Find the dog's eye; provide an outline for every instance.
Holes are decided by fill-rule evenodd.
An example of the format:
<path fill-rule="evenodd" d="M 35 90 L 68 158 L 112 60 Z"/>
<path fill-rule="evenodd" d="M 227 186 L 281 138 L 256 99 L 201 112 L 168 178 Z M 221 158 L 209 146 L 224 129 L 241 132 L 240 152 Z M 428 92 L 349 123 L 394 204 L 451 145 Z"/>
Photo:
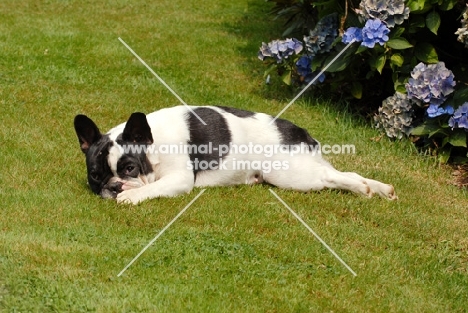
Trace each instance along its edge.
<path fill-rule="evenodd" d="M 126 174 L 130 174 L 135 168 L 136 167 L 129 165 L 131 166 L 127 166 L 126 169 Z"/>
<path fill-rule="evenodd" d="M 100 177 L 98 173 L 95 171 L 91 171 L 90 174 L 91 178 L 96 181 L 98 181 Z"/>

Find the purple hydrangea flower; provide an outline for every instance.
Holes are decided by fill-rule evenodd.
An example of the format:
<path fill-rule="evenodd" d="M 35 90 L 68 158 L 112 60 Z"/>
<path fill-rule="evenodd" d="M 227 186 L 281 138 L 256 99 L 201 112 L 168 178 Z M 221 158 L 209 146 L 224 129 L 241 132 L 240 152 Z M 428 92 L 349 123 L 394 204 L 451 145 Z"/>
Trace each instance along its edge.
<path fill-rule="evenodd" d="M 450 115 L 454 113 L 454 109 L 450 106 L 445 106 L 447 107 L 443 108 L 438 105 L 434 104 L 430 104 L 430 105 L 427 109 L 427 113 L 430 118 L 434 118 L 444 114 L 448 114 Z"/>
<path fill-rule="evenodd" d="M 362 29 L 357 27 L 351 27 L 346 30 L 342 37 L 342 42 L 347 44 L 353 41 L 360 42 L 363 40 L 362 35 Z"/>
<path fill-rule="evenodd" d="M 307 56 L 302 56 L 296 63 L 296 65 L 298 73 L 303 79 L 305 83 L 309 83 L 319 72 L 312 72 L 311 66 L 312 58 L 313 57 Z M 317 79 L 319 82 L 323 82 L 325 79 L 325 75 L 323 72 Z"/>
<path fill-rule="evenodd" d="M 417 64 L 411 73 L 411 77 L 406 85 L 408 96 L 419 99 L 426 103 L 430 103 L 435 105 L 439 105 L 443 103 L 448 95 L 454 91 L 455 82 L 453 73 L 445 67 L 444 62 L 439 62 L 436 64 L 425 65 L 424 63 Z"/>
<path fill-rule="evenodd" d="M 466 102 L 455 111 L 453 116 L 450 118 L 448 123 L 450 127 L 455 128 L 463 128 L 468 129 L 468 102 Z"/>
<path fill-rule="evenodd" d="M 286 45 L 288 50 L 290 51 L 294 51 L 295 54 L 299 54 L 302 50 L 303 49 L 303 45 L 302 42 L 294 38 L 290 38 L 285 40 L 285 45 Z"/>
<path fill-rule="evenodd" d="M 362 30 L 362 41 L 361 45 L 365 46 L 369 48 L 373 48 L 377 42 L 379 44 L 382 46 L 389 40 L 388 34 L 390 31 L 386 25 L 379 19 L 373 20 L 368 20 Z"/>
<path fill-rule="evenodd" d="M 294 38 L 289 38 L 285 40 L 274 40 L 267 44 L 263 42 L 258 54 L 258 58 L 263 61 L 265 58 L 270 57 L 275 59 L 278 63 L 282 63 L 284 59 L 286 59 L 291 55 L 300 53 L 302 51 L 303 47 L 302 43 L 298 40 Z"/>

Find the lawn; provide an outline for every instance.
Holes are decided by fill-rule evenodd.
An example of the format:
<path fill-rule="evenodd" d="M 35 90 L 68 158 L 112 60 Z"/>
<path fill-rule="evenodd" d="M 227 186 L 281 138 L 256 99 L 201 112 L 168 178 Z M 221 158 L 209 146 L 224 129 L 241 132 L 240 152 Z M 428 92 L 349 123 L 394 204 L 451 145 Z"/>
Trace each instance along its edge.
<path fill-rule="evenodd" d="M 148 112 L 180 104 L 119 41 L 120 36 L 187 102 L 193 104 L 219 104 L 277 115 L 296 93 L 276 83 L 265 85 L 262 73 L 264 69 L 256 55 L 261 42 L 278 37 L 281 29 L 268 13 L 269 4 L 262 0 L 144 1 L 1 0 L 0 5 L 0 103 L 2 117 L 0 127 L 0 162 L 6 168 L 0 174 L 0 194 L 3 200 L 0 218 L 0 312 L 415 312 L 466 312 L 468 308 L 468 239 L 467 192 L 452 185 L 451 169 L 437 164 L 431 157 L 418 155 L 410 143 L 389 141 L 373 129 L 368 121 L 352 116 L 342 107 L 321 98 L 301 98 L 284 113 L 284 117 L 309 130 L 314 137 L 326 144 L 355 144 L 356 154 L 330 156 L 330 160 L 339 170 L 353 171 L 394 185 L 400 200 L 392 202 L 379 198 L 366 199 L 351 193 L 329 190 L 307 194 L 279 189 L 264 185 L 208 188 L 192 206 L 121 276 L 116 275 L 202 190 L 196 189 L 184 196 L 149 200 L 136 206 L 120 205 L 93 195 L 87 187 L 84 160 L 73 127 L 73 117 L 81 112 L 95 119 L 103 132 L 126 119 L 134 111 Z M 270 192 L 270 187 L 357 273 L 356 278 L 316 240 Z"/>

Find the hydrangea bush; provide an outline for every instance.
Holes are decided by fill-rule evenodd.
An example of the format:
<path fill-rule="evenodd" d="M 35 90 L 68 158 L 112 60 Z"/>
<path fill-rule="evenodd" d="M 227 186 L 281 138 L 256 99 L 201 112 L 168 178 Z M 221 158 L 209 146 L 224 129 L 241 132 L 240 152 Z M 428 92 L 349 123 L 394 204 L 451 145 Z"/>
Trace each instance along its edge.
<path fill-rule="evenodd" d="M 373 113 L 375 126 L 390 138 L 401 139 L 409 136 L 419 147 L 437 154 L 441 161 L 468 161 L 467 135 L 468 131 L 468 4 L 462 0 L 267 0 L 275 3 L 273 12 L 287 20 L 285 33 L 291 39 L 270 41 L 261 45 L 259 57 L 269 67 L 265 72 L 266 77 L 276 71 L 287 85 L 300 87 L 315 79 L 313 90 L 341 96 L 360 108 L 360 112 Z M 327 64 L 346 47 L 342 54 L 320 77 L 316 77 Z"/>

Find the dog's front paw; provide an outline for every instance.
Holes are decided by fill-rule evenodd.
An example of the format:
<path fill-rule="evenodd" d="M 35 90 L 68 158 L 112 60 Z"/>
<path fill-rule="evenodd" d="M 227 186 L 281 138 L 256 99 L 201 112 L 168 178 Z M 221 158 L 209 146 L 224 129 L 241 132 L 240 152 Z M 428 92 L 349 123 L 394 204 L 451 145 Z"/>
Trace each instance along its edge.
<path fill-rule="evenodd" d="M 132 204 L 136 205 L 137 204 L 145 199 L 143 194 L 137 189 L 128 189 L 130 190 L 125 190 L 118 194 L 116 198 L 118 204 L 119 203 Z"/>

